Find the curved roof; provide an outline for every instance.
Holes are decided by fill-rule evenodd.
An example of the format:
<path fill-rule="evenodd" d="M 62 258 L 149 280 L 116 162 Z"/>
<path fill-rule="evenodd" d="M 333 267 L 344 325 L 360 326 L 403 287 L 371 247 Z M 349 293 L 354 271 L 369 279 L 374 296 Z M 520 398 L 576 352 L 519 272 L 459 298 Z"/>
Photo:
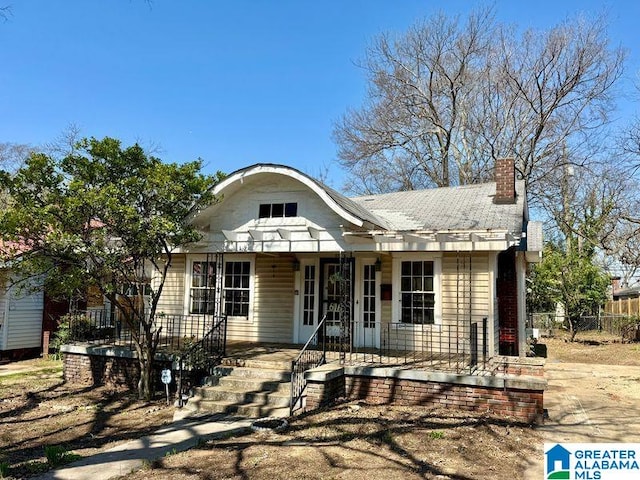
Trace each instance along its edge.
<path fill-rule="evenodd" d="M 331 210 L 347 221 L 359 227 L 371 227 L 385 229 L 389 227 L 388 223 L 357 203 L 309 176 L 294 168 L 277 164 L 260 163 L 240 169 L 230 174 L 223 180 L 213 186 L 211 190 L 214 196 L 219 196 L 227 189 L 235 185 L 241 185 L 246 178 L 265 173 L 283 175 L 298 181 L 306 186 L 320 197 Z"/>

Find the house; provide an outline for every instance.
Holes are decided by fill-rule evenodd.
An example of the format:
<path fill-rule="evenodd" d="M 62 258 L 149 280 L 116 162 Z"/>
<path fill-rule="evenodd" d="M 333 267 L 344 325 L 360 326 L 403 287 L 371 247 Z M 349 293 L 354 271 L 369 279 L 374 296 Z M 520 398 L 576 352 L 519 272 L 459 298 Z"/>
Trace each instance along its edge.
<path fill-rule="evenodd" d="M 0 356 L 21 356 L 25 354 L 35 354 L 41 352 L 44 302 L 44 295 L 42 290 L 21 287 L 12 282 L 11 268 L 1 268 L 0 273 Z"/>
<path fill-rule="evenodd" d="M 479 347 L 492 354 L 525 355 L 525 275 L 528 262 L 540 260 L 542 245 L 540 223 L 529 222 L 524 183 L 515 181 L 513 159 L 499 160 L 496 183 L 403 192 L 348 198 L 295 169 L 281 165 L 257 164 L 234 172 L 212 189 L 218 201 L 192 215 L 191 220 L 203 233 L 202 240 L 177 254 L 157 310 L 166 314 L 192 316 L 215 313 L 216 287 L 221 287 L 220 310 L 227 314 L 227 340 L 234 341 L 305 344 L 322 318 L 327 316 L 327 337 L 338 335 L 340 304 L 347 300 L 351 325 L 348 340 L 354 348 L 392 346 L 403 349 L 460 350 L 460 342 L 468 344 L 470 331 L 475 324 Z M 349 277 L 348 291 L 340 293 L 336 277 Z"/>
<path fill-rule="evenodd" d="M 489 410 L 530 421 L 541 418 L 544 383 L 541 359 L 525 359 L 528 352 L 525 330 L 525 277 L 528 263 L 541 260 L 542 245 L 541 224 L 529 221 L 524 182 L 516 181 L 513 159 L 500 159 L 496 166 L 496 181 L 484 184 L 392 193 L 348 198 L 292 167 L 259 163 L 234 172 L 213 187 L 214 203 L 191 212 L 188 220 L 202 232 L 201 240 L 175 251 L 158 304 L 157 326 L 162 326 L 160 344 L 178 345 L 181 353 L 193 345 L 198 356 L 215 344 L 217 362 L 224 354 L 236 367 L 245 364 L 242 353 L 267 344 L 270 352 L 300 352 L 291 363 L 291 396 L 288 405 L 310 408 L 344 397 L 372 401 L 438 402 L 465 408 Z M 65 379 L 95 381 L 97 364 L 103 372 L 129 372 L 125 352 L 106 346 L 72 345 L 65 349 Z M 179 353 L 176 376 L 182 382 L 185 354 Z M 258 391 L 249 391 L 241 397 L 257 399 Z M 254 389 L 268 383 L 257 378 Z M 151 290 L 158 291 L 154 278 L 150 278 Z M 225 348 L 234 344 L 234 359 Z M 202 355 L 193 364 L 202 364 Z"/>
<path fill-rule="evenodd" d="M 11 261 L 0 262 L 0 357 L 10 356 L 15 357 L 31 354 L 41 353 L 44 304 L 44 293 L 34 281 L 22 282 L 12 274 Z M 22 245 L 0 241 L 0 252 L 4 258 L 12 258 L 16 261 L 24 250 Z"/>

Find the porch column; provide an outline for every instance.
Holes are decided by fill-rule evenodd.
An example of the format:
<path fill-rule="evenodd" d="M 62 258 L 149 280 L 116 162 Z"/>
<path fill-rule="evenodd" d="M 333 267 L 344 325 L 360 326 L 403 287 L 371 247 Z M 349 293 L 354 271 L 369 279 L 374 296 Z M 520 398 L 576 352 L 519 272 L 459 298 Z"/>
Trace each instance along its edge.
<path fill-rule="evenodd" d="M 519 342 L 518 349 L 520 357 L 525 357 L 527 354 L 526 319 L 526 266 L 525 253 L 520 251 L 516 252 L 516 270 L 517 292 L 517 304 L 518 326 L 518 336 Z"/>
<path fill-rule="evenodd" d="M 499 327 L 497 309 L 497 297 L 496 286 L 498 263 L 496 252 L 490 252 L 488 260 L 488 270 L 489 274 L 488 311 L 487 326 L 488 330 L 487 334 L 488 344 L 488 352 L 490 358 L 498 354 L 498 345 L 496 340 L 499 332 Z"/>

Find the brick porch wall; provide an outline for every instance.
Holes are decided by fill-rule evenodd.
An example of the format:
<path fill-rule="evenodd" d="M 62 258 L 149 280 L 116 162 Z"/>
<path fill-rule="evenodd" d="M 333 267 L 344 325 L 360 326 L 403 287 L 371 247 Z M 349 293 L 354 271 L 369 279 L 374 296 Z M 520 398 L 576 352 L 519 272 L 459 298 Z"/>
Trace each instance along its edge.
<path fill-rule="evenodd" d="M 127 349 L 96 347 L 89 347 L 66 345 L 61 348 L 63 355 L 63 379 L 67 382 L 84 385 L 102 385 L 125 386 L 131 389 L 136 389 L 140 376 L 140 370 L 137 358 L 134 353 Z M 154 377 L 159 379 L 161 368 L 171 368 L 171 361 L 156 360 Z M 156 388 L 159 388 L 160 381 L 156 380 Z"/>
<path fill-rule="evenodd" d="M 378 405 L 382 404 L 447 406 L 462 410 L 486 412 L 499 415 L 513 417 L 519 421 L 529 423 L 538 421 L 542 418 L 543 410 L 543 392 L 535 390 L 505 389 L 474 386 L 457 385 L 452 383 L 441 383 L 426 381 L 399 380 L 370 377 L 354 377 L 346 376 L 346 398 L 350 400 L 362 400 L 370 404 Z"/>
<path fill-rule="evenodd" d="M 397 370 L 388 368 L 323 366 L 307 372 L 306 411 L 333 404 L 339 399 L 360 400 L 370 404 L 424 405 L 453 407 L 457 409 L 482 412 L 509 417 L 516 421 L 528 423 L 538 423 L 542 421 L 543 413 L 543 394 L 547 383 L 542 377 L 542 363 L 538 359 L 526 366 L 534 375 L 501 374 L 485 377 L 410 370 Z M 509 363 L 505 363 L 505 370 L 512 371 Z M 539 365 L 536 369 L 536 361 Z"/>

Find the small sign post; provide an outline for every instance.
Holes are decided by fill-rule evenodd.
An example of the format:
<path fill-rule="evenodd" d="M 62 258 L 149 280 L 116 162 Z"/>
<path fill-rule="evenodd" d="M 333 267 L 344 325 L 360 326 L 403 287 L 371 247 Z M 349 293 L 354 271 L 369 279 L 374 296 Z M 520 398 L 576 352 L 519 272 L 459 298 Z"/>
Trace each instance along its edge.
<path fill-rule="evenodd" d="M 172 380 L 171 371 L 170 369 L 163 369 L 161 373 L 161 379 L 162 381 L 165 385 L 167 401 L 167 405 L 168 407 L 170 403 L 169 396 L 169 384 L 170 384 Z"/>

